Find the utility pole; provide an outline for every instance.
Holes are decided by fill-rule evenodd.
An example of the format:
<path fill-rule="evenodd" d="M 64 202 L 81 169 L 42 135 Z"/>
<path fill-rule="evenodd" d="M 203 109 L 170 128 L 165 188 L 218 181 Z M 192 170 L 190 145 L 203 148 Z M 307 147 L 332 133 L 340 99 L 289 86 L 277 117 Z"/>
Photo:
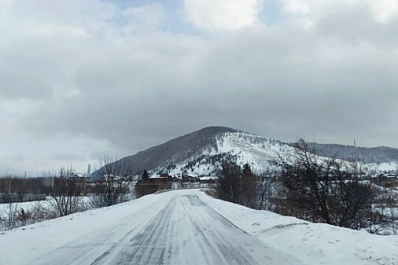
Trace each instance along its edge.
<path fill-rule="evenodd" d="M 90 177 L 91 173 L 91 164 L 88 164 L 87 175 L 87 177 Z"/>

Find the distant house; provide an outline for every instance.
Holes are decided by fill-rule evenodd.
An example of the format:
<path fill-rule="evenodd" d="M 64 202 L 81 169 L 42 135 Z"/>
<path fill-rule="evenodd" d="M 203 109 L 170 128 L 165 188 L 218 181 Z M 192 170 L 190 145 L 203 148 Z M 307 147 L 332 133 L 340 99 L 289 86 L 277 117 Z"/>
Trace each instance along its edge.
<path fill-rule="evenodd" d="M 371 179 L 372 182 L 378 185 L 383 186 L 390 186 L 394 184 L 398 184 L 398 175 L 395 173 L 389 173 L 385 174 L 381 174 L 377 175 Z"/>
<path fill-rule="evenodd" d="M 149 180 L 149 184 L 154 184 L 156 185 L 161 184 L 165 184 L 171 182 L 172 180 L 168 178 L 158 177 L 153 177 L 152 179 L 152 176 Z"/>
<path fill-rule="evenodd" d="M 183 173 L 182 178 L 182 182 L 198 182 L 200 181 L 199 176 L 198 176 L 194 174 L 189 174 L 189 175 L 185 173 Z"/>
<path fill-rule="evenodd" d="M 162 169 L 159 173 L 160 177 L 167 178 L 169 177 L 168 171 L 166 169 Z"/>
<path fill-rule="evenodd" d="M 207 176 L 203 177 L 199 177 L 200 182 L 203 183 L 217 183 L 219 178 L 217 177 L 219 176 Z"/>
<path fill-rule="evenodd" d="M 173 182 L 178 182 L 182 181 L 182 178 L 179 176 L 174 176 L 173 178 L 172 176 Z"/>
<path fill-rule="evenodd" d="M 159 175 L 154 175 L 150 176 L 149 181 L 150 184 L 163 184 L 168 183 L 173 181 L 173 178 L 168 174 L 167 170 L 164 169 L 159 172 Z"/>
<path fill-rule="evenodd" d="M 73 179 L 78 180 L 82 182 L 85 181 L 89 181 L 90 179 L 91 178 L 80 173 L 73 173 L 68 177 L 71 179 Z"/>

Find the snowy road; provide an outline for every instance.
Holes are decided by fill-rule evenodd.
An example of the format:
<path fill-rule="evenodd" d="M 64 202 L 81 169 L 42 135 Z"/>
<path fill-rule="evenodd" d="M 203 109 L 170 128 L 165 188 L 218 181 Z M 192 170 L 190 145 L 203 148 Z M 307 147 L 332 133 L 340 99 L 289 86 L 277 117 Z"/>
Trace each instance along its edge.
<path fill-rule="evenodd" d="M 157 215 L 150 219 L 144 227 L 127 235 L 124 239 L 95 261 L 94 264 L 262 264 L 265 259 L 266 250 L 260 242 L 247 235 L 211 209 L 202 203 L 197 196 L 186 195 L 172 197 L 168 204 Z"/>
<path fill-rule="evenodd" d="M 314 224 L 292 217 L 281 216 L 272 212 L 252 210 L 242 206 L 211 198 L 198 190 L 178 190 L 148 196 L 111 207 L 96 209 L 63 217 L 0 233 L 0 264 L 13 265 L 112 264 L 218 264 L 310 265 L 317 264 L 333 265 L 338 264 L 363 265 L 398 265 L 398 236 L 382 236 L 372 235 L 364 231 L 358 231 L 321 224 Z"/>
<path fill-rule="evenodd" d="M 168 196 L 159 196 L 162 201 L 154 201 L 143 211 L 126 216 L 112 225 L 82 236 L 35 259 L 35 263 L 42 264 L 186 264 L 280 264 L 280 260 L 273 262 L 270 258 L 272 254 L 260 241 L 250 236 L 235 226 L 226 219 L 202 202 L 197 196 L 179 192 L 169 192 Z"/>

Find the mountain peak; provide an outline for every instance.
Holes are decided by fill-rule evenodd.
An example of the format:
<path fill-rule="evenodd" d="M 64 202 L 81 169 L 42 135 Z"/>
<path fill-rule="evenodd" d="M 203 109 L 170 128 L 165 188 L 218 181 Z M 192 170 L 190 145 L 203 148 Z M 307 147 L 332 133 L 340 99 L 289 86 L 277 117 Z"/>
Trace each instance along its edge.
<path fill-rule="evenodd" d="M 170 174 L 178 175 L 183 172 L 199 175 L 203 175 L 216 174 L 220 169 L 222 161 L 227 160 L 235 162 L 240 166 L 247 162 L 251 165 L 253 170 L 262 173 L 273 169 L 274 164 L 272 162 L 282 153 L 286 154 L 293 151 L 293 147 L 285 143 L 279 141 L 258 136 L 254 134 L 222 126 L 209 126 L 196 131 L 176 138 L 133 155 L 125 157 L 115 162 L 116 165 L 127 165 L 131 166 L 129 174 L 140 175 L 145 169 L 149 172 L 154 173 L 164 169 L 168 170 Z M 362 162 L 395 162 L 391 165 L 396 165 L 398 154 L 398 150 L 394 149 L 388 150 L 381 148 L 382 150 L 367 149 L 366 151 L 373 151 L 369 155 L 369 159 Z M 331 145 L 317 146 L 317 154 L 326 157 L 340 152 L 341 156 L 336 158 L 347 159 L 347 156 L 352 154 L 350 147 Z"/>
<path fill-rule="evenodd" d="M 239 132 L 239 130 L 233 129 L 228 127 L 220 126 L 210 126 L 203 128 L 196 132 L 201 132 L 218 133 L 235 132 Z"/>
<path fill-rule="evenodd" d="M 178 165 L 181 165 L 192 162 L 204 156 L 217 156 L 220 160 L 222 156 L 226 156 L 228 151 L 220 153 L 220 148 L 225 149 L 223 145 L 225 137 L 232 137 L 235 142 L 240 140 L 234 138 L 241 137 L 241 134 L 255 136 L 250 134 L 247 134 L 239 130 L 221 126 L 209 126 L 188 134 L 181 136 L 159 145 L 155 146 L 131 156 L 125 157 L 114 163 L 119 164 L 127 164 L 133 167 L 134 174 L 139 174 L 145 169 L 149 171 L 154 171 L 159 170 L 165 167 L 172 168 Z M 235 146 L 236 142 L 231 145 Z"/>

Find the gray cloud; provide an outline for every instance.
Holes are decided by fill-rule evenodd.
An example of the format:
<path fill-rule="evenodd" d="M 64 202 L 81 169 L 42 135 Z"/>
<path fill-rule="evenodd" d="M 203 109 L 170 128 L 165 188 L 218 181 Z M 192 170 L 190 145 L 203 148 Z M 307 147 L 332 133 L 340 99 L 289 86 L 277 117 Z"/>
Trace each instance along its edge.
<path fill-rule="evenodd" d="M 14 129 L 26 132 L 42 141 L 47 138 L 65 143 L 58 146 L 55 154 L 74 154 L 52 157 L 58 159 L 93 160 L 98 154 L 108 152 L 120 155 L 132 154 L 180 135 L 211 125 L 224 125 L 287 141 L 293 141 L 298 137 L 311 137 L 314 133 L 317 141 L 351 144 L 354 138 L 362 145 L 386 145 L 398 147 L 395 135 L 398 126 L 393 122 L 398 113 L 395 101 L 398 96 L 397 84 L 398 54 L 396 30 L 398 19 L 392 19 L 389 23 L 381 24 L 376 21 L 368 6 L 359 3 L 343 9 L 324 9 L 311 18 L 311 26 L 303 27 L 293 19 L 269 27 L 262 25 L 231 32 L 196 35 L 192 33 L 173 34 L 159 30 L 164 10 L 160 5 L 128 12 L 113 10 L 119 17 L 139 11 L 140 17 L 149 11 L 154 21 L 136 31 L 145 21 L 140 19 L 118 25 L 90 15 L 88 28 L 64 18 L 66 24 L 81 29 L 65 35 L 52 34 L 48 37 L 27 37 L 24 42 L 18 41 L 18 46 L 0 49 L 0 57 L 10 63 L 0 64 L 0 99 L 7 101 L 21 97 L 41 100 L 42 104 L 35 105 L 30 111 L 19 115 Z M 68 139 L 80 138 L 73 148 L 67 144 Z M 102 16 L 108 18 L 113 15 L 104 11 Z M 80 147 L 86 138 L 90 145 Z"/>
<path fill-rule="evenodd" d="M 369 39 L 369 47 L 349 44 L 337 48 L 337 54 L 333 46 L 328 47 L 318 40 L 318 35 L 314 32 L 303 37 L 301 31 L 290 32 L 289 39 L 278 32 L 270 32 L 265 28 L 247 32 L 239 32 L 221 39 L 215 43 L 196 43 L 192 40 L 185 46 L 172 36 L 161 36 L 175 41 L 166 50 L 159 44 L 154 44 L 154 39 L 146 41 L 151 47 L 150 52 L 146 45 L 137 46 L 134 54 L 121 59 L 122 50 L 95 64 L 82 66 L 77 71 L 75 83 L 80 94 L 63 102 L 57 102 L 49 112 L 46 105 L 37 115 L 36 121 L 41 119 L 46 123 L 39 128 L 52 128 L 61 132 L 79 133 L 100 139 L 104 138 L 116 144 L 119 148 L 142 149 L 183 132 L 194 130 L 209 124 L 226 124 L 241 128 L 252 128 L 258 131 L 270 131 L 274 136 L 292 140 L 292 136 L 314 132 L 324 135 L 333 135 L 343 137 L 349 132 L 354 135 L 376 135 L 375 128 L 385 125 L 388 114 L 393 112 L 394 99 L 398 92 L 393 88 L 397 80 L 394 70 L 398 60 L 386 59 L 386 50 L 378 50 Z M 138 58 L 147 52 L 148 58 Z M 194 54 L 204 54 L 199 60 Z M 366 144 L 378 144 L 374 140 Z M 192 42 L 196 45 L 195 49 L 191 47 Z M 151 136 L 146 138 L 149 130 Z"/>

